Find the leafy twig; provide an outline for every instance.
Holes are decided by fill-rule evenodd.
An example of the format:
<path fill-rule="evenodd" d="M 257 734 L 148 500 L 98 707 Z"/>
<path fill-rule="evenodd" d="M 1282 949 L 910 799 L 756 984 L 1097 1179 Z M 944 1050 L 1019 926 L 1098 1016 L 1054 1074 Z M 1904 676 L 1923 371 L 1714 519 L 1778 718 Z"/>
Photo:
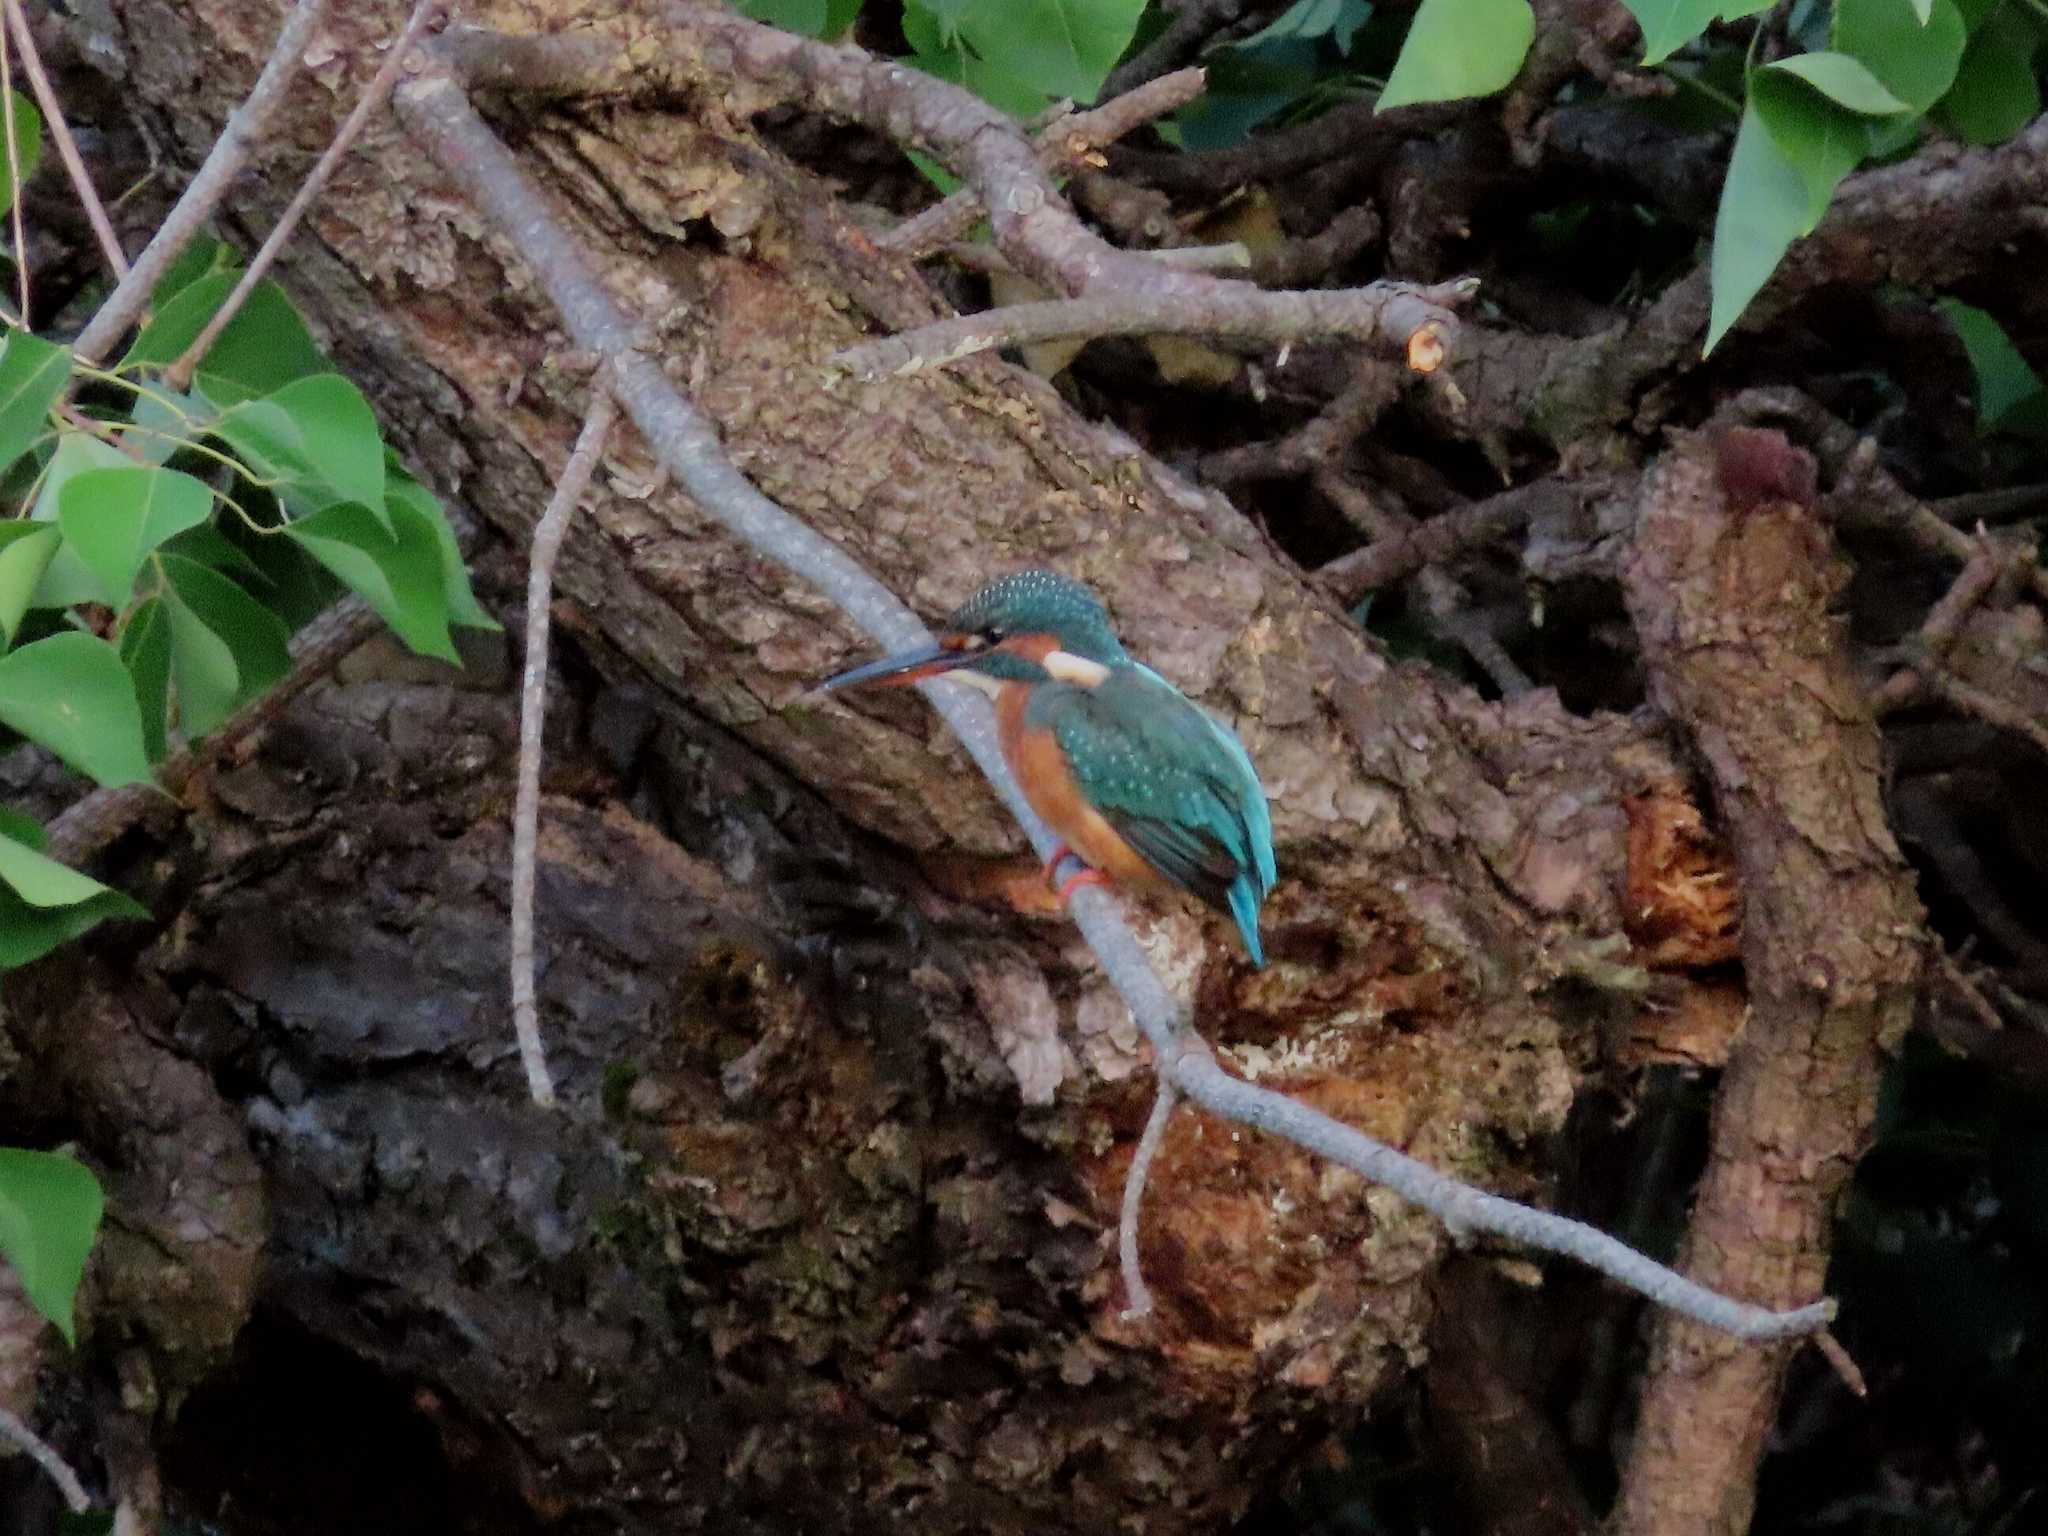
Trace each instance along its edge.
<path fill-rule="evenodd" d="M 529 564 L 517 787 L 513 827 L 513 869 L 511 891 L 511 993 L 515 1030 L 531 1097 L 536 1104 L 552 1108 L 557 1100 L 540 1036 L 535 990 L 535 945 L 534 920 L 541 765 L 549 643 L 550 605 L 554 570 L 569 521 L 588 486 L 619 412 L 605 376 L 597 377 L 586 418 L 549 503 L 533 532 Z"/>
<path fill-rule="evenodd" d="M 573 343 L 611 365 L 618 402 L 694 504 L 758 551 L 821 590 L 875 641 L 893 650 L 928 643 L 929 631 L 903 603 L 838 546 L 767 500 L 727 459 L 714 428 L 678 392 L 657 360 L 635 349 L 636 330 L 550 208 L 449 75 L 437 72 L 409 82 L 398 91 L 398 108 L 417 140 L 515 246 L 561 314 Z M 1227 1076 L 1188 1025 L 1108 893 L 1084 886 L 1071 902 L 1075 920 L 1150 1043 L 1161 1078 L 1212 1112 L 1323 1154 L 1433 1211 L 1459 1236 L 1488 1231 L 1588 1263 L 1659 1303 L 1718 1328 L 1754 1340 L 1812 1333 L 1834 1315 L 1829 1300 L 1778 1313 L 1719 1296 L 1587 1225 L 1473 1189 L 1282 1094 Z M 1026 805 L 1001 757 L 993 712 L 979 694 L 928 683 L 923 689 L 1043 856 L 1053 851 L 1054 836 Z"/>
<path fill-rule="evenodd" d="M 88 363 L 98 363 L 148 306 L 156 285 L 170 265 L 210 217 L 247 160 L 270 117 L 282 103 L 313 34 L 325 15 L 327 0 L 300 0 L 280 29 L 274 48 L 246 99 L 236 108 L 197 173 L 138 258 L 73 344 L 75 356 Z"/>
<path fill-rule="evenodd" d="M 365 91 L 293 198 L 230 294 L 183 353 L 165 373 L 166 383 L 179 392 L 188 387 L 195 369 L 264 276 L 373 113 L 386 102 L 412 46 L 446 8 L 447 0 L 420 0 Z"/>
<path fill-rule="evenodd" d="M 129 263 L 94 187 L 43 65 L 20 0 L 4 0 L 7 25 L 14 37 L 32 89 L 63 164 L 108 265 L 117 280 L 126 275 Z"/>

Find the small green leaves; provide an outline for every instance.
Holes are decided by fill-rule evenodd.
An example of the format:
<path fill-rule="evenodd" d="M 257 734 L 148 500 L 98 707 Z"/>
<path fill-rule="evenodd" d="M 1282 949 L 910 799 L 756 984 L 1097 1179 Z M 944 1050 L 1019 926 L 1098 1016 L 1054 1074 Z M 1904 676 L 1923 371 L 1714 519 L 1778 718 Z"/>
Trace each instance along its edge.
<path fill-rule="evenodd" d="M 12 116 L 15 151 L 19 158 L 20 180 L 24 182 L 32 177 L 39 164 L 42 146 L 42 119 L 31 102 L 17 92 L 9 91 L 6 105 Z M 5 141 L 0 139 L 0 211 L 11 209 L 18 187 L 5 151 Z"/>
<path fill-rule="evenodd" d="M 147 754 L 152 762 L 160 762 L 167 752 L 167 715 L 169 710 L 172 649 L 170 619 L 163 598 L 149 598 L 139 605 L 120 635 L 119 650 L 122 661 L 130 672 L 138 698 Z"/>
<path fill-rule="evenodd" d="M 1955 79 L 1967 40 L 1965 22 L 1952 0 L 1931 0 L 1931 5 L 1916 4 L 1914 0 L 1836 0 L 1832 40 L 1835 48 L 1861 62 L 1878 81 L 1910 110 L 1923 113 L 1943 96 Z"/>
<path fill-rule="evenodd" d="M 1032 111 L 1059 97 L 1091 103 L 1134 34 L 1144 0 L 907 0 L 902 25 L 920 69 L 967 86 L 1006 111 Z"/>
<path fill-rule="evenodd" d="M 1748 107 L 1757 114 L 1788 163 L 1799 172 L 1808 194 L 1804 217 L 1789 233 L 1794 237 L 1810 233 L 1824 214 L 1840 181 L 1861 161 L 1869 148 L 1869 133 L 1863 118 L 1838 106 L 1791 75 L 1765 70 L 1751 74 Z"/>
<path fill-rule="evenodd" d="M 56 1153 L 0 1147 L 0 1254 L 13 1266 L 31 1303 L 75 1346 L 73 1313 L 77 1289 L 102 1217 L 104 1198 L 97 1178 L 77 1160 Z"/>
<path fill-rule="evenodd" d="M 60 543 L 59 530 L 46 524 L 14 521 L 0 524 L 0 648 L 10 645 L 35 591 Z"/>
<path fill-rule="evenodd" d="M 1518 71 L 1534 36 L 1534 14 L 1527 0 L 1422 0 L 1398 59 L 1379 98 L 1377 111 L 1405 105 L 1486 95 L 1504 88 Z"/>
<path fill-rule="evenodd" d="M 353 501 L 374 509 L 381 521 L 385 497 L 384 449 L 373 413 L 358 389 L 337 374 L 323 374 L 294 381 L 259 400 L 247 401 L 224 412 L 215 429 L 275 492 L 293 514 L 311 513 L 336 502 Z"/>
<path fill-rule="evenodd" d="M 1815 52 L 1781 60 L 1765 67 L 1796 76 L 1840 106 L 1859 114 L 1882 116 L 1910 110 L 1907 105 L 1896 97 L 1859 60 L 1845 53 Z"/>
<path fill-rule="evenodd" d="M 2010 140 L 2042 112 L 2042 96 L 2034 62 L 2041 41 L 2036 23 L 2013 6 L 1994 11 L 1973 30 L 1953 85 L 1937 107 L 1939 117 L 1951 130 L 1968 143 L 1993 146 Z"/>
<path fill-rule="evenodd" d="M 1643 33 L 1645 49 L 1643 63 L 1650 66 L 1659 63 L 1703 33 L 1708 25 L 1722 12 L 1723 0 L 1625 0 L 1628 9 L 1635 17 Z"/>
<path fill-rule="evenodd" d="M 2004 431 L 2048 437 L 2048 390 L 1996 319 L 1987 312 L 1951 298 L 1939 301 L 1936 308 L 1948 319 L 1964 346 L 1975 377 L 1979 432 L 1988 433 Z"/>
<path fill-rule="evenodd" d="M 47 857 L 8 827 L 0 827 L 0 971 L 25 965 L 109 917 L 142 917 L 148 914 L 134 901 Z"/>
<path fill-rule="evenodd" d="M 125 606 L 146 556 L 166 540 L 206 521 L 212 509 L 213 495 L 203 482 L 175 470 L 132 465 L 90 470 L 70 477 L 59 497 L 59 524 L 67 541 L 102 584 L 104 601 L 117 608 Z"/>
<path fill-rule="evenodd" d="M 290 671 L 289 636 L 280 620 L 233 581 L 214 570 L 182 556 L 166 554 L 160 558 L 167 584 L 162 596 L 171 636 L 171 675 L 175 684 L 179 728 L 188 740 L 211 732 L 241 704 L 257 696 Z"/>
<path fill-rule="evenodd" d="M 49 428 L 49 414 L 70 380 L 72 357 L 68 348 L 52 345 L 18 328 L 9 332 L 0 353 L 0 471 L 14 464 Z"/>
<path fill-rule="evenodd" d="M 739 0 L 738 9 L 754 20 L 808 37 L 832 39 L 844 32 L 859 15 L 860 0 Z"/>
<path fill-rule="evenodd" d="M 116 648 L 106 641 L 79 631 L 67 631 L 22 647 L 0 658 L 0 721 L 48 748 L 71 767 L 106 786 L 145 781 L 150 776 L 136 695 Z"/>
<path fill-rule="evenodd" d="M 427 519 L 410 502 L 395 500 L 390 505 L 391 532 L 363 506 L 342 503 L 288 524 L 285 533 L 359 595 L 416 651 L 453 662 L 458 659 L 448 632 L 448 600 L 442 574 L 442 547 Z"/>
<path fill-rule="evenodd" d="M 1710 267 L 1712 295 L 1709 326 L 1704 351 L 1710 352 L 1771 275 L 1793 239 L 1808 226 L 1810 199 L 1806 176 L 1782 149 L 1764 123 L 1753 98 L 1742 116 L 1717 215 Z"/>

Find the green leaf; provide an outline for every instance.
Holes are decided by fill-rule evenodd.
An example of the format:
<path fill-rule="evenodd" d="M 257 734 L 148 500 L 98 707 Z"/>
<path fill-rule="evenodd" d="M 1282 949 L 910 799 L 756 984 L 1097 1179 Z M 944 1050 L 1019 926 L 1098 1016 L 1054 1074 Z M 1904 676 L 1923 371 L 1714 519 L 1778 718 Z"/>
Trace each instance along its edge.
<path fill-rule="evenodd" d="M 61 433 L 54 454 L 44 473 L 42 488 L 30 513 L 31 521 L 56 523 L 63 489 L 75 475 L 94 469 L 129 466 L 134 462 L 114 447 L 80 430 Z M 101 583 L 68 542 L 57 550 L 30 600 L 31 608 L 62 608 L 100 600 Z"/>
<path fill-rule="evenodd" d="M 807 37 L 819 37 L 824 35 L 828 17 L 826 0 L 736 0 L 737 8 L 753 20 Z"/>
<path fill-rule="evenodd" d="M 8 106 L 13 120 L 15 145 L 20 167 L 20 182 L 25 183 L 34 173 L 39 164 L 42 147 L 42 119 L 32 103 L 20 93 L 9 91 Z M 8 161 L 4 139 L 0 139 L 0 211 L 11 209 L 18 185 Z"/>
<path fill-rule="evenodd" d="M 1925 111 L 1946 93 L 1954 81 L 1967 41 L 1967 28 L 1953 0 L 1930 0 L 1924 5 L 1912 0 L 1837 0 L 1832 39 L 1835 49 L 1859 59 L 1890 93 L 1913 111 Z"/>
<path fill-rule="evenodd" d="M 236 270 L 238 263 L 234 251 L 223 242 L 208 236 L 200 236 L 192 241 L 171 264 L 151 293 L 151 309 L 160 309 L 187 286 L 217 272 Z"/>
<path fill-rule="evenodd" d="M 1265 42 L 1292 39 L 1312 40 L 1332 33 L 1344 15 L 1346 0 L 1295 0 L 1294 4 L 1260 31 L 1245 39 L 1237 46 L 1251 48 Z"/>
<path fill-rule="evenodd" d="M 977 55 L 958 36 L 955 18 L 940 15 L 913 0 L 904 7 L 903 20 L 905 35 L 913 50 L 909 62 L 926 73 L 964 87 L 999 109 L 1016 116 L 1029 116 L 1044 109 L 1049 95 Z M 959 183 L 941 170 L 934 175 L 935 162 L 913 150 L 909 157 L 944 191 L 951 192 Z"/>
<path fill-rule="evenodd" d="M 1704 352 L 1711 352 L 1773 272 L 1794 239 L 1810 226 L 1808 181 L 1801 168 L 1786 155 L 1763 122 L 1753 97 L 1741 119 L 1717 214 L 1710 268 L 1712 296 L 1709 326 Z"/>
<path fill-rule="evenodd" d="M 72 357 L 69 349 L 45 341 L 17 327 L 8 333 L 0 354 L 0 471 L 14 464 L 49 428 L 50 412 L 70 381 Z"/>
<path fill-rule="evenodd" d="M 175 683 L 180 730 L 189 741 L 214 730 L 242 703 L 260 694 L 290 671 L 289 636 L 280 620 L 231 580 L 208 567 L 177 555 L 160 556 L 168 586 L 163 594 L 170 629 L 172 678 Z"/>
<path fill-rule="evenodd" d="M 119 653 L 132 678 L 141 713 L 146 750 L 152 762 L 160 762 L 167 753 L 167 724 L 172 663 L 172 637 L 168 610 L 162 597 L 146 599 L 130 617 L 120 636 Z"/>
<path fill-rule="evenodd" d="M 369 604 L 414 651 L 453 662 L 458 660 L 448 633 L 448 606 L 442 570 L 441 545 L 426 517 L 403 499 L 389 503 L 395 537 L 365 507 L 342 503 L 287 525 L 284 532 Z"/>
<path fill-rule="evenodd" d="M 1067 97 L 1081 103 L 1091 103 L 1129 44 L 1143 9 L 1143 0 L 976 0 L 957 15 L 957 32 L 979 58 L 1023 84 L 1054 98 Z"/>
<path fill-rule="evenodd" d="M 148 781 L 150 772 L 135 692 L 115 646 L 81 631 L 67 631 L 16 649 L 0 659 L 0 721 L 52 751 L 69 766 L 106 786 Z"/>
<path fill-rule="evenodd" d="M 175 361 L 194 341 L 234 287 L 239 275 L 233 270 L 213 270 L 179 288 L 168 299 L 158 303 L 119 366 L 121 370 L 142 366 L 165 367 Z"/>
<path fill-rule="evenodd" d="M 210 489 L 201 481 L 175 470 L 134 465 L 86 471 L 69 478 L 60 495 L 59 523 L 65 538 L 102 583 L 104 600 L 117 609 L 126 605 L 143 562 L 164 540 L 208 520 L 213 505 Z"/>
<path fill-rule="evenodd" d="M 16 520 L 0 523 L 0 650 L 11 644 L 34 593 L 62 539 L 58 530 L 47 525 Z"/>
<path fill-rule="evenodd" d="M 208 400 L 224 407 L 274 392 L 295 381 L 330 372 L 332 365 L 320 351 L 294 306 L 278 285 L 267 279 L 259 282 L 200 362 L 194 373 Z"/>
<path fill-rule="evenodd" d="M 1486 95 L 1505 88 L 1519 70 L 1534 35 L 1534 16 L 1528 0 L 1422 0 L 1404 45 L 1376 106 L 1381 112 L 1398 106 Z"/>
<path fill-rule="evenodd" d="M 46 834 L 42 824 L 22 813 L 0 804 L 0 837 L 7 837 L 40 853 L 46 843 Z"/>
<path fill-rule="evenodd" d="M 1807 190 L 1806 215 L 1796 234 L 1809 234 L 1825 213 L 1837 185 L 1866 155 L 1870 140 L 1867 120 L 1838 106 L 1790 75 L 1761 70 L 1751 74 L 1748 109 L 1755 112 L 1785 158 L 1798 169 Z"/>
<path fill-rule="evenodd" d="M 1980 433 L 1999 431 L 2039 411 L 2044 395 L 2043 381 L 2011 341 L 2006 331 L 1990 313 L 1948 297 L 1935 306 L 1947 319 L 1964 345 L 1975 379 Z"/>
<path fill-rule="evenodd" d="M 73 1157 L 6 1146 L 0 1149 L 0 1252 L 12 1265 L 30 1302 L 75 1346 L 73 1309 L 77 1289 L 102 1218 L 104 1199 L 98 1179 Z"/>
<path fill-rule="evenodd" d="M 1765 66 L 1801 79 L 1832 101 L 1852 112 L 1872 116 L 1887 116 L 1911 110 L 1896 97 L 1858 60 L 1845 53 L 1818 52 L 1798 55 Z"/>
<path fill-rule="evenodd" d="M 450 624 L 496 631 L 502 627 L 477 601 L 456 535 L 438 499 L 425 486 L 401 473 L 393 477 L 386 502 L 404 501 L 431 527 L 439 550 L 446 607 Z"/>
<path fill-rule="evenodd" d="M 1634 15 L 1643 33 L 1645 50 L 1643 64 L 1655 65 L 1702 34 L 1721 12 L 1723 0 L 1625 0 L 1628 10 Z"/>
<path fill-rule="evenodd" d="M 341 375 L 329 373 L 293 381 L 260 400 L 247 401 L 224 412 L 217 425 L 218 433 L 266 480 L 276 480 L 278 497 L 296 514 L 316 511 L 335 502 L 355 501 L 371 508 L 382 519 L 385 494 L 384 450 L 374 415 L 361 393 Z"/>
<path fill-rule="evenodd" d="M 1943 122 L 1966 143 L 1989 146 L 2004 143 L 2025 128 L 2042 110 L 2042 94 L 2033 63 L 2041 40 L 2031 21 L 2007 8 L 1988 15 L 1971 37 L 1953 85 L 1935 109 Z"/>
<path fill-rule="evenodd" d="M 124 443 L 149 463 L 162 464 L 183 448 L 210 435 L 218 413 L 215 405 L 195 390 L 179 393 L 158 387 L 137 396 L 129 418 L 135 428 L 124 435 Z"/>

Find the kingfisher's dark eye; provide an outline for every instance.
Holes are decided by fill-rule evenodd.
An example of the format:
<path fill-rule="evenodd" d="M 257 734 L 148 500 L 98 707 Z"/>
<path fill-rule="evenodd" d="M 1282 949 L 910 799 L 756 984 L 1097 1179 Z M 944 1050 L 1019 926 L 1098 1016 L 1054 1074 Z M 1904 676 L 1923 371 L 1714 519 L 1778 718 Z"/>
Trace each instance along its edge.
<path fill-rule="evenodd" d="M 984 626 L 975 633 L 975 638 L 982 646 L 991 647 L 998 645 L 1003 638 L 1003 631 L 997 626 L 992 624 Z"/>

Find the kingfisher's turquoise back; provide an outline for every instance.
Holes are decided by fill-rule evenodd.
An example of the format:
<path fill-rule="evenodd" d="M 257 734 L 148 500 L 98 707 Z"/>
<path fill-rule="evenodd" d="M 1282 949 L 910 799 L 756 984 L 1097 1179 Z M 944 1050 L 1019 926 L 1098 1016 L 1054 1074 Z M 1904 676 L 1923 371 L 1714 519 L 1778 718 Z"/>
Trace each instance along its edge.
<path fill-rule="evenodd" d="M 1059 683 L 1035 686 L 1026 713 L 1027 726 L 1052 731 L 1087 801 L 1164 877 L 1234 917 L 1254 965 L 1264 965 L 1257 913 L 1276 878 L 1268 804 L 1253 764 L 1235 735 L 1146 666 L 1121 659 L 1098 688 Z"/>

